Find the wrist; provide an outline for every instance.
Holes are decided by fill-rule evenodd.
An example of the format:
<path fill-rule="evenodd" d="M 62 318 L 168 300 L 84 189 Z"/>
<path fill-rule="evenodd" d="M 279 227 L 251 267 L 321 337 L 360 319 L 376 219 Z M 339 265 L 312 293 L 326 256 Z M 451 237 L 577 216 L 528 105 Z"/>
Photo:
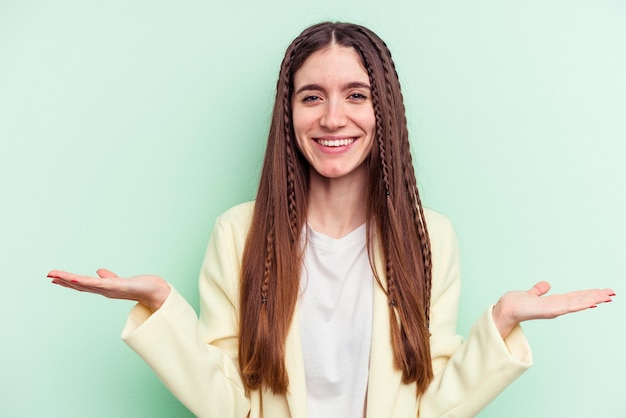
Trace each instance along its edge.
<path fill-rule="evenodd" d="M 141 303 L 150 309 L 153 313 L 160 309 L 163 304 L 169 295 L 171 291 L 170 285 L 163 280 L 158 280 L 156 289 L 148 296 L 150 297 L 145 300 L 139 302 Z"/>
<path fill-rule="evenodd" d="M 514 319 L 507 308 L 505 301 L 504 303 L 501 298 L 494 306 L 492 311 L 492 315 L 494 323 L 500 334 L 504 340 L 518 324 L 519 322 Z"/>

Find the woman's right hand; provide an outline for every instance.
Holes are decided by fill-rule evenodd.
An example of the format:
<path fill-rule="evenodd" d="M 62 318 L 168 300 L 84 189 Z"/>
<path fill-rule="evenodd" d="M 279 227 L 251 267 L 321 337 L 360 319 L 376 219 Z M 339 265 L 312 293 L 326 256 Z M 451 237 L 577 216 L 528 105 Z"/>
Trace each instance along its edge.
<path fill-rule="evenodd" d="M 152 275 L 142 275 L 129 278 L 123 278 L 119 277 L 114 273 L 105 269 L 99 269 L 97 272 L 98 277 L 85 276 L 57 270 L 53 270 L 49 272 L 47 277 L 52 279 L 52 283 L 79 291 L 99 294 L 109 298 L 131 300 L 136 301 L 146 306 L 153 312 L 159 309 L 169 294 L 171 289 L 167 282 L 158 276 Z"/>

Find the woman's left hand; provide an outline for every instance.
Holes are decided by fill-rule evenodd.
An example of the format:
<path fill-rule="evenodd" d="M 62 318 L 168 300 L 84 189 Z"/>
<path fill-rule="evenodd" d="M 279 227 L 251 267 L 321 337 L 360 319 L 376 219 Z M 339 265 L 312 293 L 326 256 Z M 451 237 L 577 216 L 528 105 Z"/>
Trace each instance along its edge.
<path fill-rule="evenodd" d="M 548 282 L 543 281 L 536 284 L 528 291 L 514 291 L 508 292 L 502 296 L 494 307 L 493 312 L 494 321 L 502 337 L 506 338 L 516 325 L 524 321 L 535 319 L 551 319 L 562 315 L 596 307 L 601 303 L 611 302 L 611 297 L 616 295 L 612 289 L 595 289 L 575 291 L 567 293 L 544 296 L 551 288 Z"/>

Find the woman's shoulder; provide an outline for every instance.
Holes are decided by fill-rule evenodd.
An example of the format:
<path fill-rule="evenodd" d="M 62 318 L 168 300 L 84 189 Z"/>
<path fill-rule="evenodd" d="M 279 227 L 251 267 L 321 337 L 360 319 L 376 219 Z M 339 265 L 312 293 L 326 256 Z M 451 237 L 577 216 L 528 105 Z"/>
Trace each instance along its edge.
<path fill-rule="evenodd" d="M 224 222 L 243 222 L 247 221 L 250 222 L 254 209 L 255 201 L 248 201 L 236 205 L 230 208 L 221 214 L 218 218 L 219 221 Z"/>
<path fill-rule="evenodd" d="M 454 230 L 451 222 L 449 218 L 442 214 L 431 209 L 424 208 L 424 214 L 428 230 L 431 237 L 431 239 L 433 235 L 449 235 L 450 233 L 454 234 Z"/>
<path fill-rule="evenodd" d="M 224 234 L 229 235 L 239 240 L 245 240 L 246 237 L 251 224 L 254 207 L 254 201 L 244 202 L 230 208 L 217 217 L 212 234 L 217 235 L 224 236 Z"/>
<path fill-rule="evenodd" d="M 458 242 L 452 223 L 447 217 L 433 210 L 424 209 L 430 242 L 432 261 L 432 294 L 434 301 L 455 283 L 458 283 L 460 279 L 460 264 Z"/>
<path fill-rule="evenodd" d="M 433 259 L 433 264 L 441 263 L 444 260 L 457 257 L 458 249 L 458 244 L 455 231 L 451 221 L 445 216 L 433 210 L 428 209 L 424 209 L 425 216 Z"/>

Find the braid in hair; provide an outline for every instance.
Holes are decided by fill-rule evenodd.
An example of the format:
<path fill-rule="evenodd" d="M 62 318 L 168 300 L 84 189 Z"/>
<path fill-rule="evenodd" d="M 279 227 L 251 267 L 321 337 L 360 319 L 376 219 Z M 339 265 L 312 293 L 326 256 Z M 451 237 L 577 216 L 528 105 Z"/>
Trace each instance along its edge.
<path fill-rule="evenodd" d="M 274 243 L 275 234 L 273 228 L 268 232 L 266 243 L 266 251 L 265 266 L 261 291 L 262 306 L 262 310 L 266 308 L 268 297 L 268 290 L 270 277 L 273 271 L 273 266 L 275 250 Z"/>
<path fill-rule="evenodd" d="M 376 123 L 376 136 L 377 142 L 386 202 L 387 208 L 390 216 L 395 216 L 395 211 L 392 193 L 393 185 L 390 179 L 390 168 L 387 160 L 393 161 L 392 147 L 387 148 L 385 145 L 385 132 L 389 133 L 393 130 L 392 118 L 388 117 L 384 118 L 381 103 L 381 98 L 378 89 L 378 85 L 375 78 L 371 76 L 374 72 L 372 65 L 366 54 L 361 49 L 357 47 L 363 59 L 366 70 L 370 76 L 370 81 L 373 106 Z M 396 294 L 396 274 L 393 261 L 390 257 L 386 257 L 387 293 L 389 305 L 393 307 L 397 306 L 398 301 Z M 359 30 L 376 48 L 379 56 L 384 58 L 384 53 L 377 46 L 366 31 Z M 385 71 L 385 86 L 387 99 L 392 97 L 391 89 L 387 71 Z M 397 237 L 389 237 L 388 242 L 395 242 Z M 392 228 L 385 227 L 383 230 L 388 231 L 393 235 Z M 386 120 L 386 129 L 383 127 Z"/>
<path fill-rule="evenodd" d="M 425 275 L 425 280 L 423 281 L 425 306 L 425 314 L 428 327 L 430 320 L 430 302 L 432 283 L 432 257 L 429 237 L 422 204 L 416 182 L 415 176 L 412 170 L 405 169 L 404 173 L 408 191 L 408 196 L 411 202 L 411 206 L 415 223 L 417 226 L 419 241 L 421 249 Z M 413 164 L 410 150 L 406 149 L 401 154 L 403 157 L 403 163 L 404 167 L 413 167 Z"/>
<path fill-rule="evenodd" d="M 291 45 L 283 60 L 277 85 L 275 106 L 268 141 L 253 217 L 247 239 L 242 264 L 239 357 L 239 365 L 246 392 L 263 386 L 278 394 L 286 393 L 289 382 L 284 355 L 286 337 L 297 299 L 299 270 L 301 259 L 298 237 L 301 227 L 304 199 L 302 172 L 299 168 L 292 131 L 290 101 L 290 76 L 294 53 L 303 40 L 298 40 Z"/>
<path fill-rule="evenodd" d="M 285 98 L 282 105 L 283 117 L 283 128 L 284 132 L 287 170 L 287 198 L 290 234 L 291 245 L 295 245 L 300 233 L 300 215 L 298 210 L 300 205 L 304 204 L 304 199 L 300 202 L 298 202 L 296 186 L 297 157 L 295 147 L 295 142 L 293 137 L 291 101 L 293 79 L 292 67 L 296 53 L 304 41 L 304 37 L 300 37 L 293 42 L 290 53 L 288 51 L 289 59 L 284 61 L 283 74 L 283 93 L 282 97 Z"/>
<path fill-rule="evenodd" d="M 425 276 L 423 283 L 426 324 L 428 328 L 430 316 L 430 302 L 432 282 L 432 258 L 429 238 L 423 208 L 420 197 L 413 168 L 413 163 L 408 140 L 400 142 L 400 156 L 402 160 L 402 170 L 404 174 L 405 185 L 407 190 L 411 208 L 417 229 L 422 256 Z M 403 111 L 401 128 L 403 136 L 408 137 L 406 113 Z M 392 59 L 388 59 L 388 63 L 393 73 L 395 80 L 399 79 L 395 64 Z M 392 81 L 389 77 L 389 72 L 385 71 L 386 84 L 390 95 L 391 85 Z M 382 58 L 386 61 L 387 53 L 377 48 Z M 398 91 L 400 98 L 403 102 L 402 92 Z"/>
<path fill-rule="evenodd" d="M 376 123 L 376 137 L 378 148 L 385 194 L 386 196 L 387 205 L 393 207 L 391 196 L 391 185 L 389 179 L 389 168 L 387 162 L 386 148 L 384 142 L 384 136 L 382 112 L 380 104 L 380 99 L 377 85 L 374 79 L 370 79 L 370 83 L 374 112 Z M 395 275 L 394 266 L 389 257 L 387 257 L 386 262 L 387 286 L 387 295 L 390 306 L 396 306 L 397 302 L 395 295 Z M 365 65 L 369 75 L 372 72 L 370 63 L 363 54 Z"/>
<path fill-rule="evenodd" d="M 384 42 L 363 27 L 357 31 L 366 37 L 370 44 L 362 48 L 357 46 L 370 78 L 371 90 L 375 118 L 380 170 L 385 191 L 386 213 L 378 213 L 378 227 L 386 257 L 387 291 L 390 308 L 390 324 L 395 363 L 403 372 L 403 382 L 416 382 L 418 392 L 423 392 L 432 378 L 428 326 L 431 279 L 430 249 L 421 204 L 419 200 L 408 142 L 407 123 L 397 73 L 388 49 Z M 384 80 L 384 91 L 379 91 L 376 80 Z M 406 239 L 408 231 L 414 231 L 414 239 Z M 370 179 L 376 181 L 375 165 Z M 368 51 L 368 46 L 373 47 L 374 51 Z M 376 192 L 376 187 L 370 187 Z"/>
<path fill-rule="evenodd" d="M 384 136 L 382 125 L 382 120 L 379 97 L 376 84 L 372 83 L 371 89 L 374 105 L 374 109 L 377 131 L 376 136 L 379 149 L 379 153 L 382 170 L 382 175 L 386 198 L 386 204 L 390 212 L 393 211 L 393 202 L 391 194 L 391 186 L 389 178 L 389 170 L 387 162 L 386 148 L 383 140 Z M 389 303 L 392 307 L 397 305 L 396 290 L 396 285 L 394 264 L 388 256 L 386 262 L 387 284 L 387 291 Z M 384 229 L 389 231 L 389 227 Z"/>
<path fill-rule="evenodd" d="M 286 146 L 287 178 L 288 208 L 290 235 L 291 245 L 295 244 L 299 231 L 297 212 L 297 206 L 295 186 L 295 157 L 291 137 L 290 126 L 285 124 L 285 136 L 287 141 Z M 285 108 L 290 107 L 287 101 L 284 105 Z M 284 113 L 288 116 L 287 108 Z"/>

